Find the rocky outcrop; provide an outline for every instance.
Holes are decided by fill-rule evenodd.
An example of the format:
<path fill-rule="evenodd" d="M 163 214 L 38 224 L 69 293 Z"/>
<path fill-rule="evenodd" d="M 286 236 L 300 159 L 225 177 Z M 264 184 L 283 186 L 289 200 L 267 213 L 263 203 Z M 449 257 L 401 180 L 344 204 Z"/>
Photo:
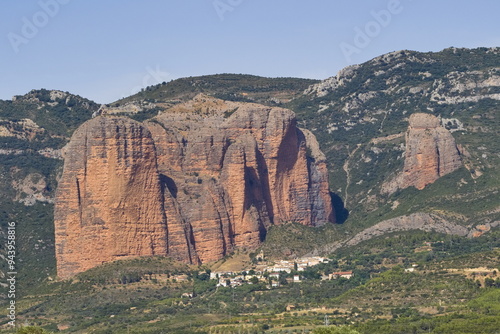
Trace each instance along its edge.
<path fill-rule="evenodd" d="M 330 199 L 325 158 L 312 134 L 296 127 L 295 115 L 287 109 L 267 107 L 255 104 L 228 102 L 201 95 L 194 99 L 170 109 L 143 124 L 119 117 L 97 117 L 86 123 L 75 133 L 67 150 L 64 170 L 56 202 L 56 218 L 57 253 L 59 276 L 66 277 L 101 263 L 125 256 L 165 254 L 186 262 L 197 263 L 217 260 L 238 247 L 254 248 L 263 241 L 270 225 L 293 221 L 310 226 L 316 226 L 335 221 Z M 142 237 L 141 233 L 151 236 L 151 240 Z M 135 246 L 135 235 L 140 235 Z"/>
<path fill-rule="evenodd" d="M 434 182 L 440 177 L 452 172 L 462 166 L 462 161 L 454 138 L 449 131 L 442 126 L 440 120 L 433 115 L 421 113 L 415 113 L 410 116 L 409 121 L 409 126 L 406 136 L 406 141 L 405 160 L 403 172 L 390 181 L 382 185 L 382 193 L 393 193 L 398 189 L 402 189 L 413 186 L 420 190 L 424 188 L 425 186 Z"/>
<path fill-rule="evenodd" d="M 304 94 L 309 95 L 314 95 L 317 97 L 323 97 L 327 95 L 340 87 L 344 86 L 352 81 L 353 77 L 356 75 L 356 71 L 362 66 L 358 65 L 350 65 L 340 70 L 337 75 L 326 79 L 316 84 L 314 84 L 307 88 L 304 92 Z"/>
<path fill-rule="evenodd" d="M 29 119 L 23 119 L 19 120 L 15 120 L 11 121 L 5 120 L 0 120 L 0 137 L 14 137 L 19 139 L 28 140 L 32 140 L 38 135 L 42 134 L 46 131 L 36 124 L 33 120 Z"/>
<path fill-rule="evenodd" d="M 333 252 L 338 249 L 342 248 L 355 246 L 363 242 L 392 233 L 396 233 L 417 230 L 471 238 L 475 238 L 487 233 L 493 228 L 500 226 L 500 222 L 495 222 L 474 226 L 463 226 L 448 220 L 436 214 L 430 213 L 418 212 L 409 215 L 401 216 L 386 220 L 369 227 L 349 238 L 345 240 L 322 246 L 321 248 L 315 250 L 314 255 L 324 252 Z"/>
<path fill-rule="evenodd" d="M 124 118 L 109 118 L 99 117 L 86 122 L 75 132 L 66 150 L 64 171 L 56 194 L 55 220 L 56 254 L 58 275 L 64 278 L 106 262 L 133 256 L 166 254 L 168 248 L 166 219 L 162 203 L 162 194 L 156 160 L 155 146 L 149 131 L 137 122 Z"/>
<path fill-rule="evenodd" d="M 38 202 L 53 203 L 53 198 L 50 198 L 47 187 L 47 182 L 46 178 L 42 175 L 38 173 L 32 173 L 19 180 L 15 179 L 11 182 L 12 188 L 16 191 L 16 195 L 14 201 L 22 203 L 26 206 L 32 206 Z M 10 174 L 15 174 L 12 170 Z"/>
<path fill-rule="evenodd" d="M 348 240 L 343 246 L 353 246 L 370 239 L 390 233 L 415 230 L 419 230 L 427 232 L 432 232 L 462 236 L 468 236 L 469 231 L 466 227 L 450 222 L 434 214 L 424 213 L 419 212 L 406 216 L 402 216 L 386 220 L 379 223 L 364 230 Z"/>

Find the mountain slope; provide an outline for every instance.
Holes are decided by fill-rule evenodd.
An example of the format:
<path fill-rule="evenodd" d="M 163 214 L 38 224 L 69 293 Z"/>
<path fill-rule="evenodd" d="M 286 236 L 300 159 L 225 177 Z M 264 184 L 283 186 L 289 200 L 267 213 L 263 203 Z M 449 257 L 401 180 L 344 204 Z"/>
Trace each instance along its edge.
<path fill-rule="evenodd" d="M 362 64 L 349 67 L 339 72 L 337 76 L 325 80 L 308 88 L 303 95 L 287 105 L 297 112 L 300 124 L 314 132 L 329 162 L 331 187 L 344 201 L 351 214 L 352 228 L 359 229 L 385 219 L 421 211 L 441 213 L 445 218 L 465 224 L 491 222 L 499 219 L 499 205 L 498 201 L 500 149 L 499 141 L 494 139 L 499 133 L 500 85 L 500 48 L 460 49 L 452 48 L 436 53 L 422 53 L 411 51 L 400 51 L 384 55 Z M 415 113 L 426 113 L 438 117 L 442 125 L 452 133 L 461 152 L 464 167 L 440 179 L 420 191 L 410 188 L 389 195 L 381 192 L 383 185 L 395 175 L 402 172 L 405 158 L 405 134 L 408 128 L 408 118 Z"/>
<path fill-rule="evenodd" d="M 200 93 L 206 94 L 221 99 L 229 101 L 250 102 L 273 106 L 280 106 L 301 95 L 303 91 L 313 84 L 319 83 L 319 80 L 292 78 L 270 78 L 241 74 L 217 74 L 203 76 L 182 78 L 147 87 L 138 93 L 110 104 L 108 112 L 129 113 L 133 115 L 139 113 L 136 117 L 149 117 L 152 113 L 147 111 L 153 109 L 153 113 L 173 106 L 179 103 L 190 100 Z"/>

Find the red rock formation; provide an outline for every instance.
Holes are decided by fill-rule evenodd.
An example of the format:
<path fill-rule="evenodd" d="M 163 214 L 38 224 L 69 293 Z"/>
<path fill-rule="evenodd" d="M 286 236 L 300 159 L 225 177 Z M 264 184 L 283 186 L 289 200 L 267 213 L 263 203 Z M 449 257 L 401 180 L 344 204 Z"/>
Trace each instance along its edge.
<path fill-rule="evenodd" d="M 165 254 L 168 248 L 167 241 L 166 221 L 162 203 L 162 196 L 157 169 L 154 143 L 148 130 L 136 122 L 125 118 L 110 118 L 100 117 L 88 121 L 75 132 L 66 150 L 64 172 L 58 188 L 55 211 L 56 255 L 59 276 L 64 278 L 106 262 L 131 256 Z"/>
<path fill-rule="evenodd" d="M 118 118 L 98 118 L 88 122 L 75 134 L 68 149 L 71 155 L 75 152 L 89 152 L 79 158 L 68 156 L 56 204 L 56 223 L 58 262 L 61 276 L 87 269 L 88 265 L 82 265 L 79 260 L 67 255 L 77 253 L 78 242 L 68 245 L 68 241 L 80 234 L 87 239 L 87 232 L 73 226 L 78 220 L 77 211 L 87 211 L 87 220 L 105 215 L 120 227 L 126 214 L 121 206 L 111 213 L 100 198 L 113 173 L 125 174 L 124 178 L 142 179 L 140 175 L 107 168 L 110 159 L 103 156 L 102 150 L 124 150 L 141 147 L 131 170 L 144 171 L 149 177 L 149 185 L 144 185 L 143 193 L 129 187 L 132 183 L 122 182 L 114 191 L 115 197 L 125 199 L 123 194 L 133 193 L 143 198 L 143 204 L 152 208 L 140 223 L 146 228 L 153 226 L 150 220 L 163 216 L 165 247 L 162 252 L 185 262 L 197 263 L 217 260 L 238 247 L 254 248 L 262 242 L 270 225 L 293 221 L 312 226 L 333 222 L 333 213 L 328 187 L 328 179 L 325 160 L 312 134 L 297 128 L 294 114 L 287 109 L 267 107 L 255 104 L 228 102 L 200 95 L 191 101 L 168 110 L 144 125 Z M 87 193 L 76 197 L 75 174 L 86 180 Z M 137 144 L 132 138 L 124 141 L 130 128 L 139 129 L 143 135 Z M 115 135 L 105 140 L 93 138 L 112 131 Z M 131 124 L 116 130 L 113 122 Z M 124 252 L 126 256 L 145 255 L 139 252 L 130 253 Z M 77 264 L 69 270 L 68 259 Z M 107 255 L 101 262 L 115 259 Z M 312 151 L 312 157 L 307 157 L 306 151 Z"/>
<path fill-rule="evenodd" d="M 402 189 L 413 186 L 420 190 L 424 188 L 425 186 L 434 182 L 439 178 L 461 167 L 462 163 L 461 157 L 454 138 L 448 130 L 441 126 L 439 119 L 433 115 L 421 113 L 415 113 L 410 116 L 409 121 L 409 126 L 406 136 L 406 143 L 405 160 L 403 172 L 391 181 L 384 184 L 381 191 L 387 193 L 392 193 L 398 189 Z"/>

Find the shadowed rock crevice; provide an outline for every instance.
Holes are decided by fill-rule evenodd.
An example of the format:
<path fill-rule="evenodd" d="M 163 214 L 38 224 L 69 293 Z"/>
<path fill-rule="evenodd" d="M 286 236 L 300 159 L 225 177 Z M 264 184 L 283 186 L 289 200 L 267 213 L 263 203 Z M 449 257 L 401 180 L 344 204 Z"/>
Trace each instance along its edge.
<path fill-rule="evenodd" d="M 166 175 L 160 174 L 160 180 L 163 194 L 166 191 L 164 190 L 168 190 L 174 199 L 177 198 L 177 194 L 178 190 L 177 185 L 176 185 L 174 180 Z"/>
<path fill-rule="evenodd" d="M 344 203 L 341 197 L 338 195 L 332 192 L 330 192 L 331 199 L 331 203 L 335 214 L 335 220 L 337 224 L 342 224 L 348 219 L 349 215 L 349 211 L 346 207 L 345 209 Z"/>

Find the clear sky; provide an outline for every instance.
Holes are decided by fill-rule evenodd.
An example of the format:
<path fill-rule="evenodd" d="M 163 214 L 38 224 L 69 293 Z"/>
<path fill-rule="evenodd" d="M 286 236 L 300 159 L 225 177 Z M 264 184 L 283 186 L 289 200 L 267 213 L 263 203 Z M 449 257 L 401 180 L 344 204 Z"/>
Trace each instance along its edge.
<path fill-rule="evenodd" d="M 460 47 L 500 46 L 500 1 L 495 0 L 185 0 L 0 0 L 0 99 L 9 99 L 14 95 L 22 95 L 33 89 L 46 88 L 67 91 L 105 104 L 129 95 L 146 86 L 181 77 L 221 73 L 242 73 L 273 77 L 286 76 L 323 79 L 334 75 L 345 66 L 366 61 L 381 54 L 397 50 L 438 51 L 451 46 Z"/>

